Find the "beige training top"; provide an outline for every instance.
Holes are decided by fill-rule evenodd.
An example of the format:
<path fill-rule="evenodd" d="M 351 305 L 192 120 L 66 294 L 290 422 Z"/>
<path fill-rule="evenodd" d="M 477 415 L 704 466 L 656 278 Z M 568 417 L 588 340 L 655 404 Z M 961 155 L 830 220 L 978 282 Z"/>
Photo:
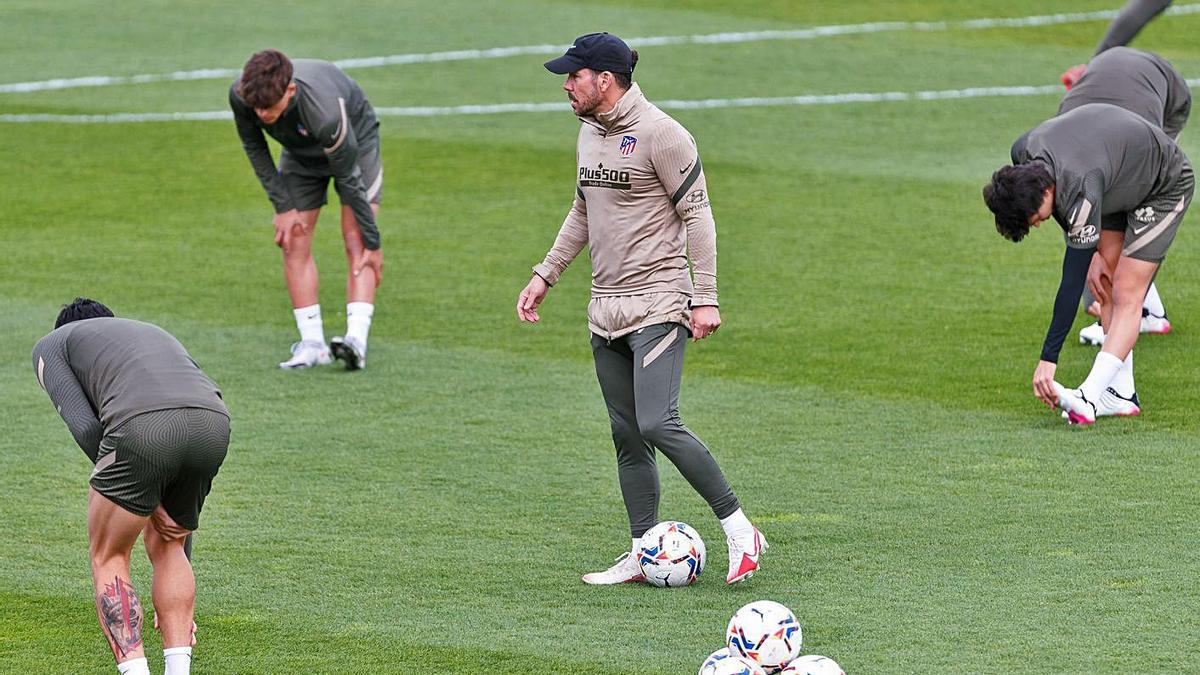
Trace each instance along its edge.
<path fill-rule="evenodd" d="M 549 253 L 533 271 L 552 285 L 587 243 L 590 247 L 592 286 L 588 311 L 589 327 L 596 334 L 611 340 L 650 325 L 674 321 L 688 326 L 691 306 L 717 305 L 715 227 L 702 168 L 693 137 L 676 121 L 647 101 L 635 83 L 608 113 L 583 118 L 577 144 L 577 195 Z M 693 267 L 694 284 L 688 273 L 689 256 Z"/>

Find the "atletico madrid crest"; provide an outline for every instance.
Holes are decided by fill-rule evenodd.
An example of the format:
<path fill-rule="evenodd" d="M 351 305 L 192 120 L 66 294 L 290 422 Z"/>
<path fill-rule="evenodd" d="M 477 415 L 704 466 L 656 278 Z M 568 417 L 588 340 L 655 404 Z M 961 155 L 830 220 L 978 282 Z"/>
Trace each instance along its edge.
<path fill-rule="evenodd" d="M 623 156 L 629 156 L 634 152 L 637 142 L 636 137 L 626 135 L 622 138 L 620 146 L 620 154 Z"/>

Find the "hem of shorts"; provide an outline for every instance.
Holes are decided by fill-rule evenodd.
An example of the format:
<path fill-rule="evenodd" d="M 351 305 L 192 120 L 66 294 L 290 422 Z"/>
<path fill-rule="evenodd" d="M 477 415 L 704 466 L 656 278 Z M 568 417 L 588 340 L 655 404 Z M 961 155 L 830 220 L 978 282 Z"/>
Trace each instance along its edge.
<path fill-rule="evenodd" d="M 137 506 L 132 504 L 126 500 L 121 499 L 108 494 L 100 487 L 96 485 L 94 479 L 89 479 L 89 485 L 99 494 L 124 510 L 140 517 L 148 517 L 152 514 L 156 507 L 152 507 L 148 510 L 144 510 Z"/>
<path fill-rule="evenodd" d="M 624 328 L 614 331 L 605 330 L 589 321 L 589 329 L 594 335 L 609 340 L 618 339 L 636 331 L 651 326 L 663 324 L 677 324 L 683 327 L 690 332 L 690 328 L 685 322 L 684 317 L 676 314 L 670 314 L 653 317 L 627 328 Z"/>
<path fill-rule="evenodd" d="M 1166 254 L 1159 256 L 1145 256 L 1136 252 L 1132 254 L 1127 254 L 1122 249 L 1121 256 L 1145 262 L 1156 264 L 1160 264 L 1165 260 Z"/>

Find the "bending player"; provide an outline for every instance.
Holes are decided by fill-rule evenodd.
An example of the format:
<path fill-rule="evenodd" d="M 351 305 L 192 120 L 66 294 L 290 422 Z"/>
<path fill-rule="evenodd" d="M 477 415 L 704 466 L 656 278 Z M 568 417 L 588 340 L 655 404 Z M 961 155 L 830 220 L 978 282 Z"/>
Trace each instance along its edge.
<path fill-rule="evenodd" d="M 1116 47 L 1104 51 L 1092 59 L 1083 75 L 1064 97 L 1057 112 L 1061 114 L 1090 103 L 1109 103 L 1133 112 L 1162 129 L 1173 140 L 1177 140 L 1190 115 L 1191 95 L 1187 82 L 1173 66 L 1159 55 L 1126 47 Z M 1140 333 L 1170 333 L 1171 326 L 1155 285 L 1151 283 L 1143 303 Z M 1097 322 L 1082 329 L 1079 334 L 1080 343 L 1103 344 L 1104 332 L 1101 323 Z M 1100 305 L 1085 288 L 1083 303 L 1089 314 L 1100 317 Z"/>
<path fill-rule="evenodd" d="M 144 612 L 130 575 L 130 553 L 140 533 L 153 568 L 152 596 L 156 626 L 161 631 L 167 675 L 186 675 L 190 668 L 194 628 L 195 578 L 184 548 L 185 538 L 198 527 L 201 509 L 228 448 L 230 416 L 217 386 L 203 373 L 176 339 L 155 325 L 115 317 L 105 305 L 79 297 L 59 313 L 54 330 L 39 341 L 32 352 L 35 373 L 78 444 L 92 462 L 87 513 L 89 547 L 98 619 L 122 675 L 149 675 L 142 638 Z"/>
<path fill-rule="evenodd" d="M 1092 63 L 1073 66 L 1062 74 L 1061 79 L 1068 91 L 1077 85 L 1089 68 L 1096 67 L 1096 58 L 1109 50 L 1127 45 L 1150 21 L 1165 11 L 1171 5 L 1171 0 L 1129 0 L 1110 25 L 1097 48 Z M 1163 334 L 1170 332 L 1171 327 L 1156 284 L 1152 281 L 1143 304 L 1143 317 L 1140 332 Z M 1102 328 L 1098 322 L 1080 330 L 1080 343 L 1099 345 L 1103 343 L 1104 336 Z M 1088 314 L 1099 318 L 1100 306 L 1085 288 L 1083 304 Z M 1123 105 L 1116 100 L 1092 102 L 1108 102 L 1118 105 Z M 1177 140 L 1178 132 L 1167 133 Z"/>
<path fill-rule="evenodd" d="M 1066 250 L 1052 319 L 1033 378 L 1033 394 L 1049 405 L 1062 407 L 1072 423 L 1092 424 L 1099 415 L 1139 415 L 1141 407 L 1134 383 L 1132 349 L 1138 337 L 1142 299 L 1174 236 L 1194 192 L 1193 171 L 1183 151 L 1157 126 L 1124 109 L 1093 102 L 1046 121 L 1020 137 L 1012 149 L 1013 165 L 1000 168 L 982 192 L 1000 234 L 1016 243 L 1046 219 L 1053 217 L 1065 232 Z M 1054 380 L 1058 353 L 1072 323 L 1085 281 L 1102 304 L 1101 320 L 1108 336 L 1086 380 L 1076 389 L 1067 389 Z"/>
<path fill-rule="evenodd" d="M 331 62 L 303 59 L 293 62 L 275 49 L 254 53 L 230 89 L 229 100 L 244 149 L 274 208 L 275 242 L 283 251 L 285 277 L 301 339 L 292 346 L 292 357 L 278 365 L 283 368 L 302 368 L 331 363 L 331 353 L 353 371 L 365 367 L 368 335 L 373 315 L 376 290 L 382 277 L 382 255 L 376 222 L 383 181 L 377 118 L 362 89 Z M 321 207 L 325 204 L 330 177 L 341 200 L 341 226 L 349 268 L 346 285 L 347 333 L 326 345 L 318 296 L 318 273 L 312 254 L 312 238 Z M 277 170 L 263 131 L 283 145 Z"/>

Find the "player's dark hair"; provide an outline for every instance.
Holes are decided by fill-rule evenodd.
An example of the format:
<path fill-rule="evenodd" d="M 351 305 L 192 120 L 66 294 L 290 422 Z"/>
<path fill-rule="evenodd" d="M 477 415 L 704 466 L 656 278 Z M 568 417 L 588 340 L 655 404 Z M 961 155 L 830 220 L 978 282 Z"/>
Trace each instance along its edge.
<path fill-rule="evenodd" d="M 237 94 L 250 106 L 257 109 L 269 108 L 281 100 L 293 78 L 294 71 L 292 62 L 282 53 L 273 49 L 267 49 L 254 54 L 244 65 Z"/>
<path fill-rule="evenodd" d="M 109 308 L 97 301 L 81 297 L 77 297 L 69 304 L 63 306 L 56 320 L 55 327 L 56 329 L 66 324 L 76 321 L 88 319 L 115 316 Z"/>
<path fill-rule="evenodd" d="M 1039 209 L 1043 203 L 1045 190 L 1054 185 L 1053 177 L 1046 168 L 1039 163 L 1030 163 L 1003 167 L 994 173 L 990 182 L 983 189 L 983 198 L 989 209 L 994 213 L 996 229 L 1004 237 L 1014 242 L 1020 242 L 1031 228 L 1030 219 Z"/>
<path fill-rule="evenodd" d="M 637 50 L 631 50 L 631 73 L 613 73 L 615 81 L 622 90 L 628 90 L 632 85 L 632 72 L 636 67 L 639 56 Z"/>

